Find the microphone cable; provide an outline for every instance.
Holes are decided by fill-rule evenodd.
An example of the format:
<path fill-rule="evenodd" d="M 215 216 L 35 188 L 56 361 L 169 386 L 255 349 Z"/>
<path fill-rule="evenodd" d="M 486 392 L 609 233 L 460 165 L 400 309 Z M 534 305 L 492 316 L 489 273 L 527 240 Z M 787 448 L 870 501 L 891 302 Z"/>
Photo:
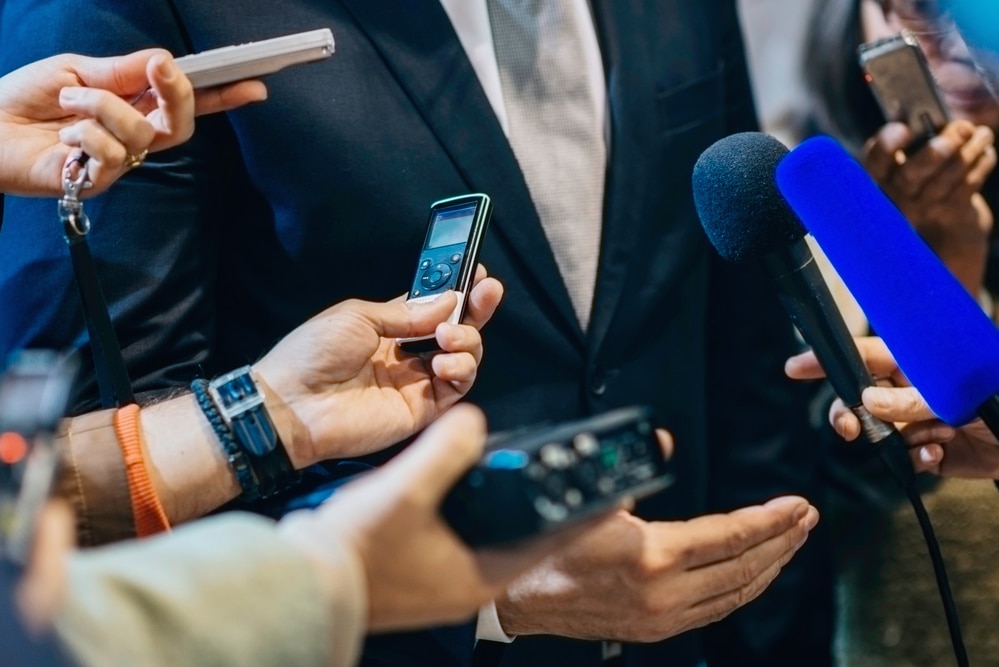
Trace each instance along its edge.
<path fill-rule="evenodd" d="M 938 589 L 943 606 L 950 637 L 958 667 L 970 667 L 958 614 L 938 540 L 916 484 L 916 479 L 909 457 L 908 447 L 900 433 L 892 428 L 889 436 L 875 444 L 879 457 L 908 498 L 915 514 L 930 556 Z M 861 417 L 862 424 L 866 421 Z"/>

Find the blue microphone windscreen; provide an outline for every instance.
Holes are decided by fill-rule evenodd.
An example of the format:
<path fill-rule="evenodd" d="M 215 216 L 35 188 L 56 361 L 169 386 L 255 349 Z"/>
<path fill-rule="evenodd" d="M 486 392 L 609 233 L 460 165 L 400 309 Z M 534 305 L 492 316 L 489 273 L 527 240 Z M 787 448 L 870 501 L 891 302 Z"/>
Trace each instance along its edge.
<path fill-rule="evenodd" d="M 876 333 L 883 338 L 904 373 L 919 390 L 937 415 L 949 424 L 960 425 L 973 419 L 978 408 L 999 391 L 999 331 L 857 161 L 832 139 L 821 137 L 808 140 L 789 153 L 777 168 L 777 183 L 782 194 L 822 248 L 866 314 Z"/>

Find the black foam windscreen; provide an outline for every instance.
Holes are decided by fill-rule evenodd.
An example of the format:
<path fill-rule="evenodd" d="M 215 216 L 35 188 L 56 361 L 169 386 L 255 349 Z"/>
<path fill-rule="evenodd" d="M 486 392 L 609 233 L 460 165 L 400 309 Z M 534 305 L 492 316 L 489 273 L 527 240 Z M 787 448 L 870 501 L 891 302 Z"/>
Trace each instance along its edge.
<path fill-rule="evenodd" d="M 775 186 L 774 177 L 777 166 L 789 151 L 778 139 L 762 133 L 749 132 L 731 135 L 718 141 L 702 153 L 694 168 L 692 180 L 695 206 L 709 240 L 721 256 L 728 261 L 740 261 L 762 256 L 802 238 L 806 232 Z"/>

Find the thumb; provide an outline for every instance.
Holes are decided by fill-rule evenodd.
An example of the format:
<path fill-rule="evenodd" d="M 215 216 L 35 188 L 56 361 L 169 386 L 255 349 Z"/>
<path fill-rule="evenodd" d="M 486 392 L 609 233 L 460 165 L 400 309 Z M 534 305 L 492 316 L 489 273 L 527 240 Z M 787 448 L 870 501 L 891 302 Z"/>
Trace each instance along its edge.
<path fill-rule="evenodd" d="M 422 505 L 437 506 L 456 482 L 481 456 L 484 449 L 486 430 L 485 416 L 480 409 L 469 404 L 460 404 L 446 412 L 429 427 L 407 449 L 386 465 L 385 470 L 397 476 L 396 485 L 413 489 L 412 497 Z"/>
<path fill-rule="evenodd" d="M 447 320 L 457 304 L 457 296 L 452 292 L 446 292 L 432 301 L 421 303 L 409 303 L 402 301 L 394 301 L 386 303 L 364 303 L 362 314 L 381 337 L 396 338 L 419 336 L 433 334 L 438 324 Z"/>
<path fill-rule="evenodd" d="M 171 56 L 165 49 L 148 49 L 121 56 L 102 58 L 82 57 L 72 65 L 78 76 L 85 85 L 103 89 L 125 97 L 136 95 L 147 89 L 149 85 L 146 72 L 147 63 L 154 55 Z"/>

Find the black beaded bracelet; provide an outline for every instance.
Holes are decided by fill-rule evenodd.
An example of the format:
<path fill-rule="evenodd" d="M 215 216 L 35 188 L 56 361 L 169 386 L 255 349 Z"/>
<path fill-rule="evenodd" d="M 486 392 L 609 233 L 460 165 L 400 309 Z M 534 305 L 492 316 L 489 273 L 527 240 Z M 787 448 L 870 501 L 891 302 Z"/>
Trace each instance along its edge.
<path fill-rule="evenodd" d="M 244 451 L 237 442 L 231 428 L 227 425 L 213 400 L 209 394 L 209 382 L 204 379 L 196 379 L 191 383 L 191 387 L 198 404 L 212 428 L 226 456 L 230 466 L 234 472 L 242 491 L 240 499 L 247 502 L 251 502 L 259 498 L 259 483 Z"/>

